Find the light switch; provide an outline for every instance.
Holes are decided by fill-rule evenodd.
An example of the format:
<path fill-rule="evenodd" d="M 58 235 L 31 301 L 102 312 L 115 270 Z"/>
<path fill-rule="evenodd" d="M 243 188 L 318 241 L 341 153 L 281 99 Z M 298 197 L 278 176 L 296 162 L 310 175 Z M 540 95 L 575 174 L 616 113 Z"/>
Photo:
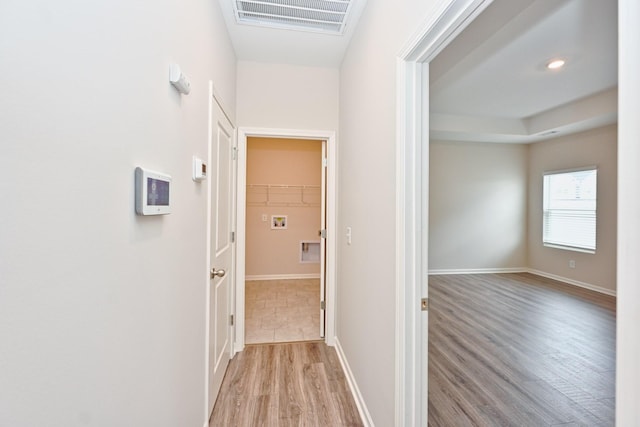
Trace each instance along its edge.
<path fill-rule="evenodd" d="M 352 241 L 352 231 L 351 227 L 346 227 L 346 241 L 347 245 L 351 245 Z"/>
<path fill-rule="evenodd" d="M 268 219 L 267 214 L 262 214 L 262 218 L 261 216 L 263 222 L 266 222 Z"/>

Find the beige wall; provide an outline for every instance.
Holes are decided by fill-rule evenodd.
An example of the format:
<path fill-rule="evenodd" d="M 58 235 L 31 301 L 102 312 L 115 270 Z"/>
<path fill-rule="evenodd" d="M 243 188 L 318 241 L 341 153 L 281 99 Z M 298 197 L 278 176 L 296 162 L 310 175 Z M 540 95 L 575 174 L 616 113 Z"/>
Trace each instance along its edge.
<path fill-rule="evenodd" d="M 322 141 L 262 138 L 247 138 L 247 183 L 246 238 L 246 275 L 249 280 L 254 277 L 275 276 L 320 275 L 320 263 L 300 263 L 300 254 L 299 249 L 301 241 L 319 241 L 318 230 L 320 229 L 321 211 L 319 193 L 313 190 L 309 191 L 307 201 L 312 202 L 314 206 L 305 207 L 285 206 L 291 202 L 295 203 L 298 199 L 297 190 L 275 189 L 274 204 L 260 203 L 263 199 L 263 189 L 249 188 L 249 184 L 302 185 L 321 186 L 321 175 Z M 283 230 L 272 230 L 270 221 L 272 215 L 288 215 L 288 228 Z M 261 219 L 264 214 L 268 217 L 266 222 Z"/>
<path fill-rule="evenodd" d="M 612 291 L 616 291 L 617 178 L 617 126 L 613 125 L 594 130 L 538 143 L 530 145 L 529 188 L 529 267 L 536 270 L 592 285 Z M 596 254 L 581 253 L 542 246 L 542 178 L 543 172 L 596 165 L 598 169 L 597 233 Z M 569 260 L 576 260 L 576 269 L 569 268 Z"/>
<path fill-rule="evenodd" d="M 616 126 L 612 125 L 583 133 L 539 142 L 527 146 L 483 143 L 435 142 L 430 143 L 430 174 L 429 267 L 432 273 L 460 270 L 526 268 L 615 293 L 617 189 L 616 144 L 617 139 Z M 590 165 L 598 165 L 598 213 L 596 254 L 589 254 L 542 246 L 542 176 L 545 171 L 568 169 Z M 569 260 L 576 261 L 576 269 L 569 268 Z"/>
<path fill-rule="evenodd" d="M 432 141 L 430 145 L 429 188 L 429 272 L 461 270 L 524 268 L 527 264 L 527 191 L 528 147 L 524 145 Z"/>

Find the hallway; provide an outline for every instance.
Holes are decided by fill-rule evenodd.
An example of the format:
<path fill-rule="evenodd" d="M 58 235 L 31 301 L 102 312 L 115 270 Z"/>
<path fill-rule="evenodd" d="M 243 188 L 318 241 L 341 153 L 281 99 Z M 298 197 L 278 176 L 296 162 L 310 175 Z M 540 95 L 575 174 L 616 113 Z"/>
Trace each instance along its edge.
<path fill-rule="evenodd" d="M 210 427 L 221 426 L 316 426 L 363 426 L 358 411 L 334 349 L 319 341 L 315 342 L 254 345 L 249 345 L 231 361 L 216 402 L 210 422 Z"/>

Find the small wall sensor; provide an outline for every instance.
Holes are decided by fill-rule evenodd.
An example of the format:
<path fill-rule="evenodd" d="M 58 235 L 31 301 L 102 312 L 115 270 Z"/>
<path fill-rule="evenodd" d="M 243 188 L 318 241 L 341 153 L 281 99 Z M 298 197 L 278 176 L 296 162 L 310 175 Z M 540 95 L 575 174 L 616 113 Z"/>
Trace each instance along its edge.
<path fill-rule="evenodd" d="M 187 78 L 182 72 L 180 68 L 177 64 L 170 64 L 170 81 L 177 90 L 181 93 L 185 94 L 189 94 L 190 90 L 190 83 Z"/>
<path fill-rule="evenodd" d="M 192 177 L 194 181 L 199 182 L 205 180 L 207 176 L 207 165 L 203 161 L 203 160 L 194 156 L 193 159 L 193 175 Z"/>

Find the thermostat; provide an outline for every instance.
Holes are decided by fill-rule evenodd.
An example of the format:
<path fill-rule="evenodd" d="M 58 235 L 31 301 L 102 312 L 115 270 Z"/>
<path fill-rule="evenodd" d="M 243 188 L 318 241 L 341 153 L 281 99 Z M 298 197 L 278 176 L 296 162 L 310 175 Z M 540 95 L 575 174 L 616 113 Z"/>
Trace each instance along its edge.
<path fill-rule="evenodd" d="M 203 161 L 203 160 L 194 156 L 193 159 L 193 174 L 192 179 L 197 182 L 205 180 L 207 176 L 207 165 Z"/>
<path fill-rule="evenodd" d="M 153 171 L 136 166 L 135 173 L 135 183 L 136 213 L 140 215 L 161 215 L 171 213 L 170 206 L 171 180 L 171 176 L 163 173 Z"/>

